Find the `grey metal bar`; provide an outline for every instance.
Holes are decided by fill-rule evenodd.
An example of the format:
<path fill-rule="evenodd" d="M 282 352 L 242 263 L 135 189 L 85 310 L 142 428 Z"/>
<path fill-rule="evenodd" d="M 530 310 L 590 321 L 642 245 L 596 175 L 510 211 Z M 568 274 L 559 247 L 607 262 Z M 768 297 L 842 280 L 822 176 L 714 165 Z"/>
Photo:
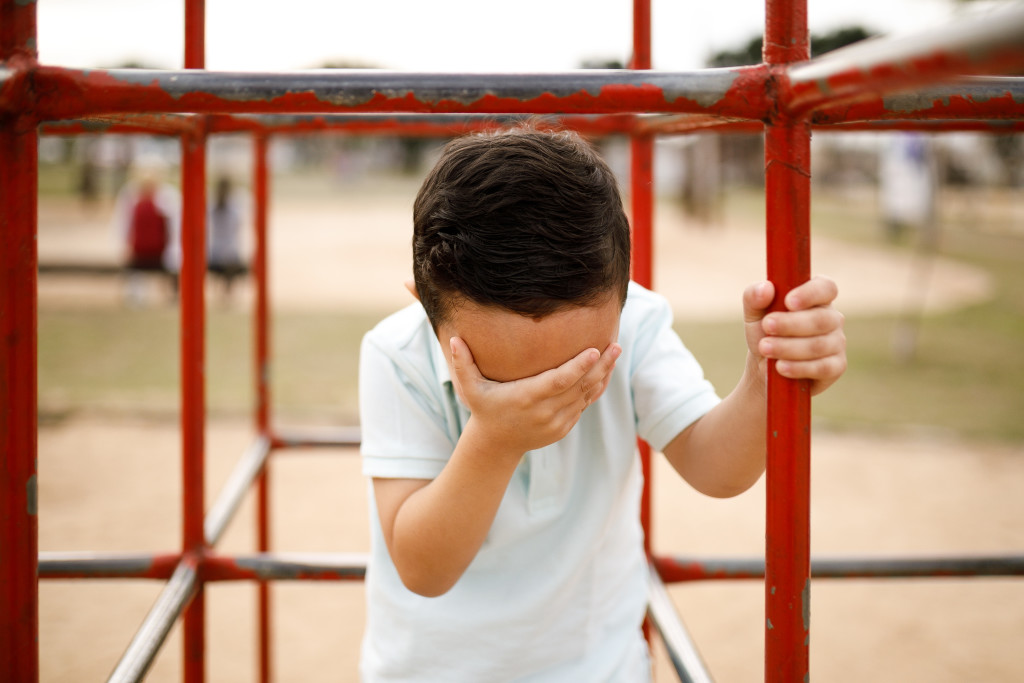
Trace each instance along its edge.
<path fill-rule="evenodd" d="M 862 557 L 811 557 L 811 577 L 817 579 L 844 578 L 939 578 L 1000 577 L 1024 576 L 1024 555 L 993 555 L 989 556 L 951 556 L 868 558 Z M 724 579 L 759 579 L 764 577 L 765 567 L 763 557 L 717 558 L 672 556 L 655 558 L 655 563 L 667 581 L 713 580 Z"/>
<path fill-rule="evenodd" d="M 118 664 L 108 679 L 108 683 L 134 683 L 141 680 L 153 662 L 168 634 L 197 589 L 197 571 L 194 563 L 182 560 L 133 638 Z"/>
<path fill-rule="evenodd" d="M 217 543 L 240 505 L 243 498 L 251 489 L 253 484 L 264 466 L 271 449 L 271 441 L 265 437 L 258 437 L 244 453 L 223 488 L 217 500 L 207 513 L 204 522 L 204 534 L 206 543 L 212 546 Z"/>
<path fill-rule="evenodd" d="M 170 567 L 174 567 L 181 558 L 176 555 L 159 555 L 151 553 L 103 553 L 88 551 L 75 552 L 67 551 L 48 551 L 39 553 L 39 578 L 58 578 L 72 576 L 87 578 L 167 578 L 171 572 Z"/>
<path fill-rule="evenodd" d="M 668 593 L 666 587 L 654 565 L 649 565 L 649 613 L 665 645 L 676 672 L 682 683 L 712 683 L 713 679 L 695 644 Z"/>
<path fill-rule="evenodd" d="M 209 577 L 210 581 L 227 580 L 288 580 L 315 579 L 336 580 L 340 579 L 357 580 L 364 578 L 368 561 L 368 553 L 261 553 L 259 554 L 211 558 L 208 563 Z"/>
<path fill-rule="evenodd" d="M 306 429 L 284 430 L 276 431 L 274 435 L 274 446 L 284 448 L 317 447 L 350 447 L 359 446 L 361 442 L 361 431 L 359 427 L 337 427 L 339 428 L 314 430 Z"/>

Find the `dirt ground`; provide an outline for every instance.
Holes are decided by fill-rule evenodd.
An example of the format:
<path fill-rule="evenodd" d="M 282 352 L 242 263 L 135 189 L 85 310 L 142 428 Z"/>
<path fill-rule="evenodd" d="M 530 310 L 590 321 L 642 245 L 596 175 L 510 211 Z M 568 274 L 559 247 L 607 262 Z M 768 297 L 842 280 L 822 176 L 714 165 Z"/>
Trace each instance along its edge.
<path fill-rule="evenodd" d="M 937 430 L 881 435 L 814 432 L 812 543 L 815 556 L 1005 554 L 1024 548 L 1023 446 L 967 443 Z M 1007 579 L 815 580 L 812 590 L 811 676 L 814 680 L 840 683 L 928 681 L 934 683 L 1024 680 L 1024 581 Z M 100 414 L 82 410 L 57 423 L 42 425 L 39 436 L 40 549 L 45 550 L 158 551 L 179 547 L 180 443 L 176 421 L 149 416 Z M 276 202 L 272 211 L 272 297 L 275 306 L 386 309 L 406 303 L 408 200 L 348 202 L 343 209 L 324 202 Z M 104 681 L 158 594 L 160 581 L 46 581 L 40 587 L 40 642 L 43 682 Z M 354 451 L 278 452 L 270 465 L 273 546 L 279 551 L 332 552 L 367 550 L 366 492 Z M 696 227 L 664 207 L 659 210 L 658 287 L 671 297 L 678 315 L 704 319 L 739 315 L 739 292 L 763 273 L 762 247 L 744 226 Z M 361 584 L 279 582 L 273 585 L 276 681 L 354 681 L 364 609 Z M 661 553 L 708 556 L 759 555 L 764 543 L 764 481 L 736 500 L 713 501 L 691 491 L 656 461 L 654 547 Z M 757 581 L 672 586 L 671 593 L 718 682 L 760 681 L 763 651 L 763 587 Z M 849 313 L 898 309 L 913 298 L 904 285 L 917 267 L 912 259 L 865 247 L 854 248 L 820 239 L 815 241 L 815 270 L 833 276 L 842 286 L 841 306 Z M 252 681 L 255 677 L 255 588 L 247 583 L 208 587 L 208 671 L 211 682 Z M 88 216 L 71 204 L 43 204 L 40 213 L 40 258 L 43 263 L 70 259 L 114 263 L 117 252 L 102 209 Z M 207 435 L 207 502 L 212 502 L 253 434 L 247 417 L 211 418 Z M 984 272 L 948 260 L 934 263 L 926 307 L 959 306 L 988 296 L 992 286 Z M 40 306 L 119 306 L 120 292 L 115 279 L 45 276 L 40 279 Z M 248 498 L 217 550 L 227 553 L 250 553 L 255 545 L 252 500 Z M 180 628 L 176 628 L 146 680 L 180 681 Z M 656 651 L 657 681 L 675 680 L 663 652 Z"/>

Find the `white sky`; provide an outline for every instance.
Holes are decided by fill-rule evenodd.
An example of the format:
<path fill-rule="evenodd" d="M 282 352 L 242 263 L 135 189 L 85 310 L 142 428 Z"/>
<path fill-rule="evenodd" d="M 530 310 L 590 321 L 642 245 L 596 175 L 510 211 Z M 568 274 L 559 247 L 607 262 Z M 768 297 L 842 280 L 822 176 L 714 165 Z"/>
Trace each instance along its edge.
<path fill-rule="evenodd" d="M 485 0 L 288 0 L 284 2 L 261 2 L 257 0 L 206 0 L 206 68 L 215 70 L 264 71 L 315 68 L 327 60 L 341 60 L 385 68 L 412 71 L 559 71 L 577 68 L 585 58 L 628 59 L 631 45 L 631 0 L 519 0 L 509 3 L 490 3 Z M 37 0 L 39 60 L 45 64 L 82 68 L 115 66 L 131 59 L 159 68 L 183 67 L 183 0 Z M 652 0 L 654 68 L 680 71 L 701 68 L 707 55 L 717 50 L 736 49 L 763 31 L 764 0 Z M 808 14 L 811 33 L 822 33 L 854 23 L 884 33 L 914 31 L 947 21 L 957 12 L 954 0 L 808 0 Z"/>

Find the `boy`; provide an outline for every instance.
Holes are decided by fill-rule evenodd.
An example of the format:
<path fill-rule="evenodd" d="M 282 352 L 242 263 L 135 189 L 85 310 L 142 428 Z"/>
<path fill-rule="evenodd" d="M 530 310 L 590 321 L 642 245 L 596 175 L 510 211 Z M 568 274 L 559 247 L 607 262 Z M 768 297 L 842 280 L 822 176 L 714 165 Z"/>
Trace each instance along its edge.
<path fill-rule="evenodd" d="M 751 487 L 764 470 L 766 358 L 775 358 L 780 374 L 811 380 L 815 394 L 834 382 L 846 367 L 841 315 L 830 306 L 837 289 L 828 279 L 813 279 L 786 296 L 787 312 L 765 315 L 775 293 L 770 282 L 749 287 L 743 298 L 749 351 L 744 375 L 735 390 L 720 400 L 671 327 L 671 312 L 665 299 L 629 282 L 629 229 L 612 172 L 589 146 L 573 134 L 524 128 L 452 141 L 425 181 L 414 204 L 414 294 L 421 301 L 381 322 L 363 341 L 360 376 L 363 470 L 371 479 L 371 558 L 367 577 L 368 619 L 361 668 L 364 681 L 647 681 L 651 674 L 641 623 L 646 609 L 646 565 L 638 516 L 641 476 L 634 446 L 637 434 L 662 453 L 691 485 L 710 496 L 733 496 Z"/>

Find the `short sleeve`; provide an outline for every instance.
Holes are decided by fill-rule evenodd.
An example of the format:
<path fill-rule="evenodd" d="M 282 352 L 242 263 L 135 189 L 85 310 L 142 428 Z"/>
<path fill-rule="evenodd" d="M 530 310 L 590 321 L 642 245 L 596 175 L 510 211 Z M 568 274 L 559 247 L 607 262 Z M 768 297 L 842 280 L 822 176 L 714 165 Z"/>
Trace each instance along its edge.
<path fill-rule="evenodd" d="M 450 410 L 446 408 L 444 397 L 445 384 L 431 377 L 429 353 L 417 353 L 415 349 L 404 348 L 393 345 L 391 335 L 378 329 L 367 334 L 361 345 L 359 375 L 362 470 L 368 477 L 432 479 L 440 473 L 450 457 L 458 435 L 452 434 Z"/>
<path fill-rule="evenodd" d="M 656 450 L 661 450 L 683 430 L 719 403 L 720 399 L 711 384 L 704 376 L 701 366 L 673 329 L 671 308 L 663 297 L 634 286 L 630 291 L 637 301 L 623 322 L 632 326 L 634 336 L 631 358 L 631 386 L 633 392 L 638 434 Z"/>

